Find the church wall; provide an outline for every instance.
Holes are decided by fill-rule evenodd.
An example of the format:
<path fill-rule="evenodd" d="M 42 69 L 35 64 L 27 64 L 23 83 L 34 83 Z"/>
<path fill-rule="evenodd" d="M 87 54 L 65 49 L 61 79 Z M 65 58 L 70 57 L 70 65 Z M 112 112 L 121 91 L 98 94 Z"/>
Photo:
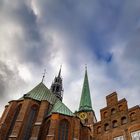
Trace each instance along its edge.
<path fill-rule="evenodd" d="M 32 140 L 34 140 L 38 138 L 39 137 L 39 133 L 42 125 L 43 125 L 43 121 L 45 117 L 45 116 L 48 112 L 49 108 L 49 102 L 47 101 L 41 101 L 41 102 L 37 116 L 36 120 L 33 127 L 32 134 L 30 140 L 34 139 Z"/>
<path fill-rule="evenodd" d="M 0 130 L 0 140 L 5 140 L 8 134 L 9 129 L 14 115 L 15 111 L 16 108 L 18 103 L 16 101 L 12 101 L 8 103 L 10 104 L 7 106 L 6 107 L 1 119 Z"/>
<path fill-rule="evenodd" d="M 66 116 L 68 115 L 63 115 L 55 113 L 53 114 L 49 117 L 48 118 L 46 121 L 46 122 L 50 121 L 50 127 L 47 135 L 46 135 L 46 139 L 41 139 L 40 137 L 40 140 L 59 140 L 60 132 L 61 134 L 60 129 L 60 125 L 62 121 L 65 121 L 69 124 L 68 127 L 69 125 L 68 130 L 68 140 L 80 140 L 80 134 L 81 126 L 80 119 L 76 117 Z M 44 134 L 45 133 L 46 133 L 45 130 L 43 130 L 41 135 L 40 136 Z M 45 126 L 44 127 L 45 129 Z"/>
<path fill-rule="evenodd" d="M 23 133 L 27 122 L 28 114 L 29 116 L 29 111 L 30 109 L 33 105 L 38 107 L 39 106 L 38 102 L 35 101 L 30 99 L 26 99 L 23 101 L 21 101 L 22 106 L 17 118 L 11 134 L 12 135 L 10 135 L 8 140 L 16 140 L 14 139 L 19 140 L 21 140 L 22 136 L 23 138 Z"/>

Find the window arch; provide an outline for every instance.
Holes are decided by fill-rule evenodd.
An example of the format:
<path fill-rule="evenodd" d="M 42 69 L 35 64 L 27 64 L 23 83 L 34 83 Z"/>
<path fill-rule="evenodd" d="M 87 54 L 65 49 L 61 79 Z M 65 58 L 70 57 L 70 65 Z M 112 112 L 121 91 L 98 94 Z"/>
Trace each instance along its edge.
<path fill-rule="evenodd" d="M 108 128 L 110 128 L 108 123 L 107 122 L 104 126 L 104 130 L 106 131 L 110 129 Z"/>
<path fill-rule="evenodd" d="M 8 139 L 8 138 L 11 134 L 14 127 L 16 121 L 19 113 L 21 109 L 22 105 L 21 103 L 20 106 L 19 104 L 15 110 L 15 112 L 10 126 L 6 139 Z"/>
<path fill-rule="evenodd" d="M 104 118 L 106 118 L 108 116 L 108 112 L 106 110 L 104 113 Z"/>
<path fill-rule="evenodd" d="M 123 106 L 121 105 L 119 105 L 119 111 L 123 111 Z"/>
<path fill-rule="evenodd" d="M 98 126 L 97 128 L 97 132 L 98 134 L 101 133 L 101 126 Z"/>
<path fill-rule="evenodd" d="M 23 139 L 21 140 L 29 140 L 32 128 L 33 124 L 35 120 L 37 111 L 38 111 L 38 107 L 35 105 L 33 105 L 30 109 L 27 120 L 26 121 L 24 133 L 23 135 Z"/>
<path fill-rule="evenodd" d="M 127 118 L 125 116 L 121 118 L 121 124 L 126 124 L 127 122 Z"/>
<path fill-rule="evenodd" d="M 112 123 L 112 127 L 115 128 L 119 125 L 118 124 L 117 120 L 114 120 Z"/>
<path fill-rule="evenodd" d="M 132 120 L 133 122 L 136 118 L 136 113 L 134 112 L 133 111 L 130 115 L 131 122 Z"/>
<path fill-rule="evenodd" d="M 113 109 L 112 107 L 111 112 L 112 115 L 116 113 L 116 109 L 114 107 Z"/>
<path fill-rule="evenodd" d="M 59 140 L 68 140 L 69 127 L 69 123 L 65 118 L 64 120 L 60 121 L 59 126 L 58 139 Z"/>

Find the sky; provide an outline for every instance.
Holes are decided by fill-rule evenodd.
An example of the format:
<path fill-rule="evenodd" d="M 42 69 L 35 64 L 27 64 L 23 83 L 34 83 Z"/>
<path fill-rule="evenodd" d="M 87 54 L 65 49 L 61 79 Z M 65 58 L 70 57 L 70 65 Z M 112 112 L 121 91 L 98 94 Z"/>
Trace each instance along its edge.
<path fill-rule="evenodd" d="M 44 83 L 49 89 L 54 78 L 58 73 L 61 64 L 62 66 L 62 72 L 64 92 L 63 101 L 73 112 L 79 108 L 80 99 L 84 77 L 85 69 L 85 64 L 87 64 L 91 96 L 93 108 L 98 120 L 100 120 L 100 109 L 106 107 L 106 96 L 115 91 L 118 93 L 118 99 L 127 98 L 129 108 L 140 104 L 140 24 L 140 0 L 58 0 L 12 0 L 12 2 L 8 0 L 0 0 L 0 117 L 4 109 L 4 106 L 8 104 L 8 101 L 17 99 L 21 97 L 41 82 L 42 76 L 44 69 L 47 71 Z"/>

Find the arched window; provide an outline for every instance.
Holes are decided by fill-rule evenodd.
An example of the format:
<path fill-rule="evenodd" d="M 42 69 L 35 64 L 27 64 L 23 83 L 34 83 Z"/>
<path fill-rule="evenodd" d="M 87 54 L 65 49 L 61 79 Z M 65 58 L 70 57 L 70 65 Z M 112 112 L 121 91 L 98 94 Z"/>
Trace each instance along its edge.
<path fill-rule="evenodd" d="M 104 114 L 104 118 L 105 118 L 109 115 L 108 114 L 105 110 Z"/>
<path fill-rule="evenodd" d="M 97 132 L 98 134 L 101 133 L 101 126 L 98 126 L 97 128 Z"/>
<path fill-rule="evenodd" d="M 132 120 L 133 122 L 136 118 L 136 113 L 134 112 L 133 111 L 130 115 L 131 122 Z"/>
<path fill-rule="evenodd" d="M 127 122 L 127 118 L 125 116 L 121 118 L 121 124 L 126 124 Z"/>
<path fill-rule="evenodd" d="M 68 140 L 69 126 L 69 122 L 66 120 L 62 120 L 61 122 L 60 120 L 59 127 L 58 140 Z"/>
<path fill-rule="evenodd" d="M 112 123 L 112 127 L 115 128 L 119 125 L 118 124 L 117 120 L 114 120 Z"/>
<path fill-rule="evenodd" d="M 59 86 L 56 87 L 56 92 L 59 92 Z"/>
<path fill-rule="evenodd" d="M 30 110 L 29 115 L 28 113 L 28 118 L 27 118 L 24 131 L 23 138 L 22 140 L 29 140 L 31 133 L 32 127 L 36 117 L 36 114 L 38 109 L 36 105 L 33 105 Z"/>
<path fill-rule="evenodd" d="M 116 112 L 117 111 L 113 108 L 112 110 L 111 108 L 111 114 L 115 114 Z"/>
<path fill-rule="evenodd" d="M 106 131 L 110 129 L 108 128 L 110 128 L 108 123 L 107 122 L 104 126 L 104 130 Z"/>
<path fill-rule="evenodd" d="M 123 106 L 121 105 L 119 105 L 119 111 L 123 111 Z"/>
<path fill-rule="evenodd" d="M 15 113 L 12 120 L 10 127 L 8 132 L 6 140 L 7 138 L 8 140 L 8 138 L 11 134 L 14 127 L 16 121 L 19 113 L 22 105 L 20 103 L 20 106 L 19 104 L 15 110 Z"/>

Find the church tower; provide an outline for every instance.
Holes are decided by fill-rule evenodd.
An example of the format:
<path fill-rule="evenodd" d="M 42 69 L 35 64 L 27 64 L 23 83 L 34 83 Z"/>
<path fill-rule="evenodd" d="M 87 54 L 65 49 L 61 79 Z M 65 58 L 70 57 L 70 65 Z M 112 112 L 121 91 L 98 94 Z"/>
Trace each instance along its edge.
<path fill-rule="evenodd" d="M 57 77 L 56 76 L 52 84 L 50 89 L 52 93 L 56 95 L 56 97 L 58 97 L 62 102 L 63 94 L 63 87 L 62 83 L 61 70 L 61 66 Z"/>
<path fill-rule="evenodd" d="M 86 66 L 85 73 L 84 81 L 83 85 L 81 98 L 79 107 L 78 116 L 81 120 L 83 124 L 83 125 L 88 126 L 92 129 L 93 129 L 93 124 L 97 122 L 95 114 L 92 108 L 92 104 L 90 95 L 90 91 L 88 79 L 87 68 Z"/>

